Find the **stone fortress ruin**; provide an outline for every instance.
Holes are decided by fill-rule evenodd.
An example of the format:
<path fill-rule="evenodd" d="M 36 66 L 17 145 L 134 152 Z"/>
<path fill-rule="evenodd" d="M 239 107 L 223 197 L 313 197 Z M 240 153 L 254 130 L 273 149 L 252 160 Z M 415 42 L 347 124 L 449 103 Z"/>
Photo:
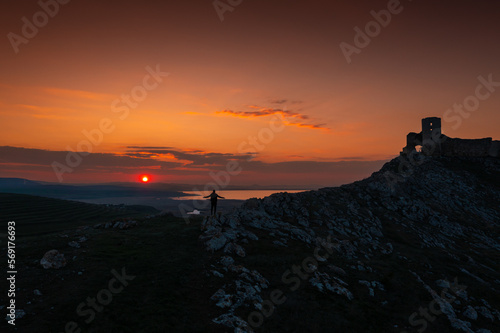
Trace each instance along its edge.
<path fill-rule="evenodd" d="M 500 141 L 491 138 L 473 139 L 469 139 L 451 138 L 441 133 L 441 119 L 437 117 L 422 118 L 422 130 L 420 133 L 410 132 L 407 136 L 407 143 L 400 154 L 409 155 L 415 152 L 419 152 L 427 156 L 456 156 L 479 157 L 485 157 L 489 156 L 496 157 L 500 157 Z"/>

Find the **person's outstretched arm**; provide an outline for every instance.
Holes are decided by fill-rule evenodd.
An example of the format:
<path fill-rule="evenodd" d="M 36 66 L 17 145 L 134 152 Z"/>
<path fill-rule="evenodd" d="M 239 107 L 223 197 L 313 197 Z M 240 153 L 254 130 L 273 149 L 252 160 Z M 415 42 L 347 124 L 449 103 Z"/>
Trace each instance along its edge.
<path fill-rule="evenodd" d="M 219 195 L 217 196 L 220 198 L 224 199 L 226 198 Z"/>
<path fill-rule="evenodd" d="M 204 196 L 203 198 L 207 198 L 211 196 L 209 194 L 208 196 Z"/>

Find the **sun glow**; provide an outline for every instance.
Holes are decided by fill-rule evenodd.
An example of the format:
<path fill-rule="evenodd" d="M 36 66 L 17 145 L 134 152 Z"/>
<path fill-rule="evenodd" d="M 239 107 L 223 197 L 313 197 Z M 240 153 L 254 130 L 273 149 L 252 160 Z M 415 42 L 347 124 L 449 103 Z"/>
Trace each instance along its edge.
<path fill-rule="evenodd" d="M 145 176 L 147 175 L 143 176 L 142 175 L 141 181 L 144 183 L 146 183 L 150 181 L 149 176 Z"/>

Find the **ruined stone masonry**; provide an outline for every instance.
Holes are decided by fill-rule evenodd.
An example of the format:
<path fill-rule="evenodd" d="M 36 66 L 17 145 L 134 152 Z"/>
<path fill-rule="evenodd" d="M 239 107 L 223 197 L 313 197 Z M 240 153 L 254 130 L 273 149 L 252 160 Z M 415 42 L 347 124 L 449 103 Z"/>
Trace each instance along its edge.
<path fill-rule="evenodd" d="M 418 151 L 427 156 L 457 156 L 480 157 L 492 156 L 493 157 L 500 157 L 500 141 L 491 138 L 473 139 L 469 139 L 451 138 L 441 133 L 441 119 L 437 117 L 422 118 L 422 130 L 420 133 L 410 132 L 407 136 L 407 145 L 400 154 L 407 155 Z M 420 147 L 420 151 L 416 150 Z"/>

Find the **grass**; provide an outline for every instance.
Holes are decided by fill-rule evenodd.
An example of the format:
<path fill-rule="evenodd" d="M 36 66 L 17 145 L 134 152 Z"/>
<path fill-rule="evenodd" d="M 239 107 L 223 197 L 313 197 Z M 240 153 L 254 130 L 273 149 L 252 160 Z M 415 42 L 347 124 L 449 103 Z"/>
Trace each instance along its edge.
<path fill-rule="evenodd" d="M 154 213 L 158 211 L 151 207 L 129 206 L 124 207 L 108 205 L 98 205 L 79 202 L 19 194 L 0 193 L 0 223 L 5 226 L 8 221 L 15 221 L 17 226 L 17 233 L 20 237 L 53 233 L 76 227 L 100 223 L 123 217 L 136 217 L 143 216 L 148 213 Z M 0 234 L 5 233 L 5 228 L 0 230 Z"/>
<path fill-rule="evenodd" d="M 198 241 L 201 219 L 193 219 L 189 225 L 182 219 L 167 215 L 148 219 L 140 218 L 137 211 L 130 210 L 139 222 L 138 226 L 129 230 L 95 229 L 89 226 L 125 215 L 127 211 L 106 210 L 97 205 L 83 204 L 54 199 L 16 195 L 2 195 L 2 205 L 9 208 L 8 213 L 2 215 L 16 221 L 20 238 L 16 240 L 17 287 L 16 300 L 17 308 L 25 310 L 26 316 L 16 321 L 17 332 L 64 332 L 67 322 L 75 322 L 83 332 L 206 332 L 209 305 L 199 300 L 208 300 L 214 291 L 204 286 L 203 265 L 205 252 Z M 112 269 L 121 272 L 123 267 L 128 275 L 136 276 L 120 293 L 114 294 L 111 302 L 89 323 L 85 323 L 89 315 L 79 316 L 76 311 L 77 307 L 88 298 L 96 297 L 101 290 L 108 288 L 108 283 L 113 278 Z M 66 256 L 67 266 L 58 270 L 44 270 L 39 263 L 45 252 L 55 248 Z M 39 220 L 24 219 L 20 207 L 30 204 L 41 210 Z M 81 236 L 89 238 L 79 249 L 68 246 L 68 242 L 76 240 Z M 1 294 L 2 304 L 6 304 L 6 295 Z M 78 218 L 83 211 L 88 214 L 86 218 Z M 41 292 L 42 296 L 34 295 L 35 288 Z M 1 249 L 5 253 L 6 247 L 4 242 Z M 7 326 L 4 321 L 0 326 Z"/>

